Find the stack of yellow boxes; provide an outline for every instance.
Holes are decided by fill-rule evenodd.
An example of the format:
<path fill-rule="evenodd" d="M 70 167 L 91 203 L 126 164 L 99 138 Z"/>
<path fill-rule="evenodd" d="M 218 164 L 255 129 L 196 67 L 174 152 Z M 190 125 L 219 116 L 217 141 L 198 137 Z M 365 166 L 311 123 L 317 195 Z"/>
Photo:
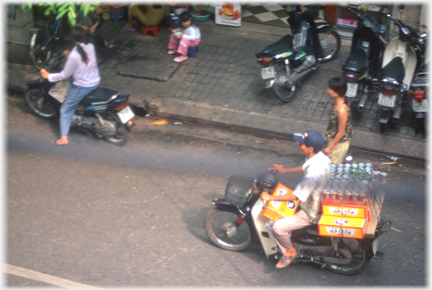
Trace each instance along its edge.
<path fill-rule="evenodd" d="M 373 189 L 369 180 L 358 184 L 353 184 L 347 180 L 344 184 L 343 179 L 331 179 L 323 193 L 322 204 L 322 215 L 318 224 L 319 235 L 324 236 L 328 236 L 348 238 L 363 239 L 365 229 L 370 219 L 370 209 L 373 201 L 371 193 Z M 363 194 L 358 195 L 358 188 L 363 188 Z M 332 175 L 338 174 L 334 166 L 332 170 Z"/>
<path fill-rule="evenodd" d="M 369 178 L 366 184 L 365 181 L 358 184 L 351 184 L 344 175 L 345 181 L 344 183 L 341 178 L 337 177 L 338 173 L 337 168 L 333 165 L 332 172 L 332 178 L 328 185 L 323 193 L 322 204 L 322 215 L 318 223 L 319 236 L 328 236 L 361 239 L 363 238 L 365 229 L 371 218 L 370 213 L 370 209 L 373 202 L 372 193 L 373 188 L 370 182 L 373 178 Z M 297 211 L 300 200 L 286 202 L 272 201 L 268 203 L 262 212 L 263 216 L 274 222 L 280 219 L 292 216 Z M 279 183 L 271 194 L 274 196 L 281 196 L 293 191 Z M 341 167 L 349 168 L 348 165 L 342 164 L 338 166 Z M 372 176 L 372 170 L 367 172 Z"/>

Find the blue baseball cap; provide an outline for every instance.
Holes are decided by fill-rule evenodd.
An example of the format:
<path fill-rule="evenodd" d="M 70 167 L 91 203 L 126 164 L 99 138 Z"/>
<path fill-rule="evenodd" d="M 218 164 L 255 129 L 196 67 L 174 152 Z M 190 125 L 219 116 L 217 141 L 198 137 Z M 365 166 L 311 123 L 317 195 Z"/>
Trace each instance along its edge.
<path fill-rule="evenodd" d="M 295 133 L 294 136 L 294 141 L 300 143 L 300 144 L 304 144 L 308 147 L 314 147 L 312 148 L 321 150 L 324 143 L 324 139 L 320 133 L 314 130 L 309 130 L 304 133 Z"/>

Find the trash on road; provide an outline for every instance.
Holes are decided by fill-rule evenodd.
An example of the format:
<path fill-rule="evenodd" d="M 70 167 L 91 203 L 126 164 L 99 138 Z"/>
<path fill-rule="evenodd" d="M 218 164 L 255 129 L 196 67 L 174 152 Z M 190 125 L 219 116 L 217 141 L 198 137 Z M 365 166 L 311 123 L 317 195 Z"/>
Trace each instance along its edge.
<path fill-rule="evenodd" d="M 164 119 L 159 119 L 161 120 L 157 120 L 151 123 L 153 125 L 165 125 L 169 123 L 168 120 Z"/>

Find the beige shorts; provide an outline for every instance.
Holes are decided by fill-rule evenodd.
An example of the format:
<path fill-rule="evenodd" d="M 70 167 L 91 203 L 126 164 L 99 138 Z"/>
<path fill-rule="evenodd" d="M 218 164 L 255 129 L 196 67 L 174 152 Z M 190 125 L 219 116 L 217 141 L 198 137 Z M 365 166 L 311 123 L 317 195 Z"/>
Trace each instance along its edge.
<path fill-rule="evenodd" d="M 336 164 L 342 163 L 348 151 L 350 143 L 349 139 L 348 141 L 343 142 L 339 142 L 333 149 L 329 156 L 328 156 L 331 162 L 331 163 Z M 333 139 L 331 139 L 330 141 L 329 139 L 329 144 L 331 143 Z"/>

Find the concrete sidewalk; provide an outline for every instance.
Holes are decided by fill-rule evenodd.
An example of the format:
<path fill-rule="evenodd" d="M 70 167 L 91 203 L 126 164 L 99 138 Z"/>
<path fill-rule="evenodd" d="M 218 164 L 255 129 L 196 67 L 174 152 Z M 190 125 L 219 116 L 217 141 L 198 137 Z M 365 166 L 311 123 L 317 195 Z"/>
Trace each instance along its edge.
<path fill-rule="evenodd" d="M 205 22 L 198 23 L 202 34 L 202 40 L 196 57 L 179 64 L 172 61 L 174 56 L 166 54 L 170 30 L 161 28 L 157 37 L 149 35 L 143 37 L 140 31 L 130 32 L 122 29 L 127 20 L 121 19 L 116 23 L 107 20 L 99 32 L 104 38 L 114 44 L 114 49 L 105 49 L 99 55 L 99 67 L 102 78 L 101 86 L 129 93 L 131 102 L 134 106 L 141 107 L 154 116 L 168 117 L 268 133 L 285 136 L 298 132 L 314 129 L 324 133 L 333 103 L 326 93 L 328 80 L 332 75 L 341 76 L 341 67 L 349 53 L 350 40 L 343 40 L 341 50 L 334 61 L 321 65 L 304 79 L 298 89 L 296 100 L 286 104 L 281 103 L 270 91 L 265 89 L 260 74 L 260 65 L 256 63 L 255 53 L 291 31 L 287 28 L 243 22 L 241 27 L 218 26 L 211 19 Z M 373 99 L 367 101 L 366 112 L 353 119 L 354 132 L 350 147 L 403 157 L 426 159 L 426 140 L 421 136 L 415 136 L 415 132 L 406 119 L 383 135 L 378 131 L 378 107 Z M 24 90 L 25 81 L 40 76 L 33 67 L 13 64 L 8 65 L 8 86 L 18 90 Z M 409 117 L 409 107 L 402 115 Z"/>

